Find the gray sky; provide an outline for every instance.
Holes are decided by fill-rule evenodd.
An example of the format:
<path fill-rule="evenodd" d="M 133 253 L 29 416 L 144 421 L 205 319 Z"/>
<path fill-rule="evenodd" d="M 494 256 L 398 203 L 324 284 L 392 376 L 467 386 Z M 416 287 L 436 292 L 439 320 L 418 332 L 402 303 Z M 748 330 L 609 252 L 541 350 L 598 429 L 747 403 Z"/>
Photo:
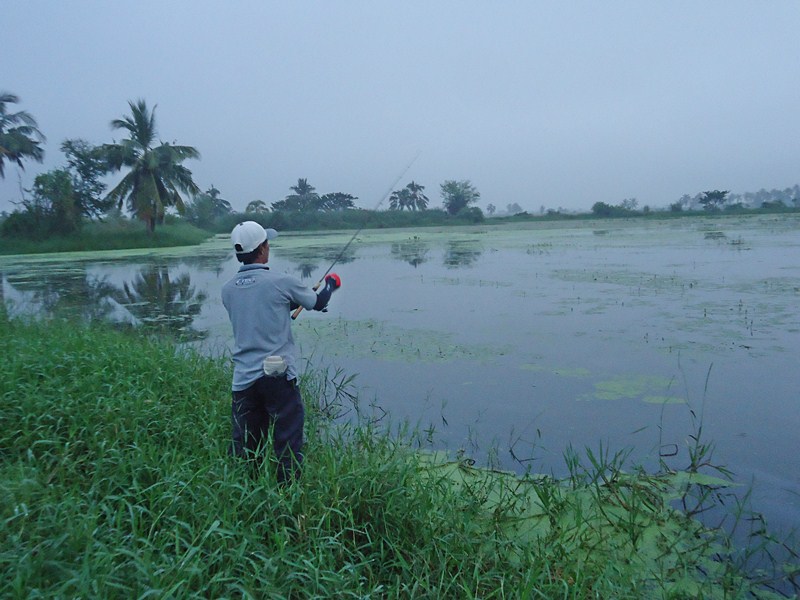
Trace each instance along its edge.
<path fill-rule="evenodd" d="M 800 184 L 800 1 L 609 1 L 605 2 L 463 1 L 349 1 L 307 2 L 172 0 L 109 1 L 0 0 L 0 35 L 4 48 L 0 66 L 0 89 L 22 97 L 14 109 L 30 111 L 47 137 L 45 163 L 27 163 L 22 185 L 30 188 L 34 175 L 65 164 L 59 146 L 65 138 L 83 138 L 96 145 L 123 137 L 109 128 L 110 120 L 129 114 L 128 101 L 143 98 L 155 109 L 160 139 L 197 147 L 203 159 L 186 162 L 202 190 L 214 184 L 237 211 L 256 198 L 270 203 L 286 196 L 299 177 L 306 177 L 319 193 L 345 191 L 359 197 L 358 205 L 372 208 L 418 151 L 421 155 L 398 187 L 413 179 L 424 186 L 433 206 L 440 206 L 439 185 L 447 179 L 469 179 L 481 193 L 480 207 L 516 202 L 532 212 L 544 207 L 588 211 L 596 200 L 614 204 L 634 196 L 642 206 L 665 207 L 683 194 L 718 188 L 740 193 Z M 10 210 L 20 191 L 16 168 L 10 167 L 0 185 L 0 210 Z"/>

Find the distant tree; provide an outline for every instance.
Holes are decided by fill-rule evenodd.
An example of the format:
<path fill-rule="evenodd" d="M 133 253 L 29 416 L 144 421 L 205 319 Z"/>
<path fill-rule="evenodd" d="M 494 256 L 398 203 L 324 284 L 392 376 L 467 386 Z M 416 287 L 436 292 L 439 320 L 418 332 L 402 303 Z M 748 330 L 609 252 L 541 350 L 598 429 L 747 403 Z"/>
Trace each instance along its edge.
<path fill-rule="evenodd" d="M 199 159 L 199 152 L 191 146 L 180 146 L 162 142 L 156 147 L 155 107 L 150 112 L 144 100 L 129 101 L 131 115 L 111 122 L 112 129 L 122 129 L 128 131 L 130 137 L 122 142 L 104 145 L 103 149 L 111 171 L 117 171 L 127 166 L 130 170 L 115 188 L 109 192 L 108 198 L 117 202 L 120 207 L 126 199 L 129 208 L 135 216 L 146 223 L 150 232 L 154 231 L 156 223 L 163 222 L 166 208 L 173 206 L 182 213 L 185 207 L 180 192 L 197 195 L 200 191 L 193 180 L 191 171 L 181 164 L 185 159 Z"/>
<path fill-rule="evenodd" d="M 635 211 L 638 206 L 638 200 L 635 198 L 628 198 L 630 199 L 625 199 L 620 203 L 620 207 L 625 210 L 630 211 Z"/>
<path fill-rule="evenodd" d="M 38 175 L 35 179 L 30 198 L 23 199 L 23 210 L 12 213 L 2 224 L 2 234 L 12 236 L 23 236 L 29 239 L 41 240 L 55 234 L 69 234 L 80 228 L 80 214 L 76 206 L 70 173 L 63 169 L 57 169 Z"/>
<path fill-rule="evenodd" d="M 609 217 L 613 214 L 614 207 L 604 202 L 599 201 L 594 203 L 591 210 L 594 215 L 600 217 Z"/>
<path fill-rule="evenodd" d="M 314 187 L 309 184 L 306 178 L 299 178 L 296 185 L 289 188 L 295 193 L 287 195 L 285 199 L 271 204 L 274 211 L 298 211 L 319 210 L 319 196 L 316 192 Z"/>
<path fill-rule="evenodd" d="M 418 184 L 412 180 L 405 188 L 409 190 L 410 195 L 411 207 L 414 210 L 424 210 L 427 208 L 429 201 L 428 197 L 423 193 L 425 186 Z"/>
<path fill-rule="evenodd" d="M 392 192 L 389 206 L 390 210 L 398 210 L 409 209 L 410 211 L 427 209 L 429 201 L 428 197 L 423 192 L 425 187 L 412 181 L 403 188 Z"/>
<path fill-rule="evenodd" d="M 455 215 L 467 208 L 469 204 L 475 203 L 480 199 L 480 194 L 474 186 L 467 180 L 456 181 L 454 180 L 446 180 L 440 187 L 444 206 L 449 215 Z"/>
<path fill-rule="evenodd" d="M 712 190 L 714 191 L 707 191 L 703 192 L 699 202 L 704 206 L 705 210 L 716 210 L 724 204 L 729 193 L 729 191 Z"/>
<path fill-rule="evenodd" d="M 786 204 L 781 200 L 777 200 L 772 202 L 768 201 L 762 203 L 760 208 L 769 210 L 772 209 L 779 209 L 786 208 Z"/>
<path fill-rule="evenodd" d="M 671 212 L 682 212 L 683 210 L 683 204 L 679 201 L 669 204 L 669 208 Z"/>
<path fill-rule="evenodd" d="M 209 189 L 195 196 L 193 202 L 186 206 L 185 214 L 189 221 L 201 227 L 206 228 L 210 227 L 219 218 L 232 213 L 232 208 L 229 202 L 220 197 L 220 191 L 212 185 Z"/>
<path fill-rule="evenodd" d="M 76 208 L 84 216 L 90 219 L 99 217 L 104 214 L 114 206 L 114 200 L 103 196 L 106 186 L 102 179 L 108 171 L 108 167 L 102 147 L 94 146 L 81 139 L 66 139 L 61 146 L 61 150 L 65 153 L 69 172 L 71 176 Z"/>
<path fill-rule="evenodd" d="M 210 188 L 201 194 L 210 197 L 214 218 L 230 214 L 233 212 L 231 205 L 227 200 L 222 199 L 220 191 L 212 184 Z"/>
<path fill-rule="evenodd" d="M 312 204 L 318 198 L 318 194 L 315 192 L 315 188 L 308 183 L 307 179 L 299 177 L 297 185 L 290 187 L 296 193 L 286 198 L 296 197 L 300 199 L 302 203 L 307 205 Z"/>
<path fill-rule="evenodd" d="M 406 187 L 392 192 L 389 199 L 389 206 L 390 210 L 399 210 L 401 211 L 406 208 L 413 211 L 413 201 L 411 191 Z"/>
<path fill-rule="evenodd" d="M 354 200 L 358 200 L 356 196 L 342 192 L 327 193 L 320 197 L 319 202 L 319 209 L 325 211 L 333 211 L 350 209 L 355 208 Z"/>
<path fill-rule="evenodd" d="M 5 177 L 5 161 L 18 164 L 19 168 L 24 170 L 23 160 L 43 161 L 44 151 L 40 144 L 47 140 L 39 130 L 36 120 L 26 110 L 9 114 L 7 105 L 20 103 L 19 97 L 7 92 L 0 92 L 0 179 Z"/>
<path fill-rule="evenodd" d="M 682 208 L 682 210 L 691 210 L 695 202 L 692 196 L 687 194 L 683 194 L 677 202 Z"/>
<path fill-rule="evenodd" d="M 494 204 L 491 203 L 487 205 L 487 212 L 490 214 L 488 215 L 492 215 L 496 212 L 496 208 Z"/>
<path fill-rule="evenodd" d="M 50 229 L 56 233 L 67 234 L 76 231 L 80 226 L 80 213 L 76 204 L 72 179 L 68 171 L 61 169 L 57 169 L 39 175 L 34 179 L 33 194 L 39 206 L 44 207 L 46 213 L 50 218 Z"/>
<path fill-rule="evenodd" d="M 506 208 L 508 214 L 514 215 L 523 212 L 522 208 L 519 204 L 515 202 L 515 203 L 508 204 Z"/>
<path fill-rule="evenodd" d="M 264 201 L 260 200 L 253 200 L 246 206 L 245 211 L 246 214 L 255 213 L 268 212 L 269 209 Z"/>

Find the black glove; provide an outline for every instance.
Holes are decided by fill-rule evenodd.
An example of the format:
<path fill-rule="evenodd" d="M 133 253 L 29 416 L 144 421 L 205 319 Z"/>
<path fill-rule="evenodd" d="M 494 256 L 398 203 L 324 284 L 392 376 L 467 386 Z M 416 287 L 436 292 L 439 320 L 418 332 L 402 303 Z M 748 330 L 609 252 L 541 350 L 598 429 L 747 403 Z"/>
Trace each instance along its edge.
<path fill-rule="evenodd" d="M 324 311 L 327 309 L 327 305 L 333 292 L 341 286 L 341 280 L 338 275 L 332 273 L 326 276 L 324 280 L 324 286 L 317 294 L 317 300 L 313 309 L 317 311 Z"/>

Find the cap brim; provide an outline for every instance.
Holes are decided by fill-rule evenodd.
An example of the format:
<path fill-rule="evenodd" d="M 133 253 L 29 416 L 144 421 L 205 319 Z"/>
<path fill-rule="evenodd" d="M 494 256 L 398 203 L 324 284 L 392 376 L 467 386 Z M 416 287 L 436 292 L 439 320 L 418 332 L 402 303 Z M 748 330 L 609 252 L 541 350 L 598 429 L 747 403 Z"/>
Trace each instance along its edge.
<path fill-rule="evenodd" d="M 272 228 L 267 228 L 265 229 L 266 233 L 266 239 L 268 240 L 272 240 L 278 237 L 278 231 Z"/>

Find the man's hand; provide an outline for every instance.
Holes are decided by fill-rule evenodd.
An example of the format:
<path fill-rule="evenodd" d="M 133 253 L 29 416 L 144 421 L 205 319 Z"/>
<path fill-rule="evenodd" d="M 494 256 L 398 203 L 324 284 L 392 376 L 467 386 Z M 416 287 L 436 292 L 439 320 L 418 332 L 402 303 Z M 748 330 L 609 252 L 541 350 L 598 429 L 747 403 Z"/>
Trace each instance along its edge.
<path fill-rule="evenodd" d="M 341 286 L 341 280 L 338 275 L 333 273 L 328 275 L 324 278 L 324 286 L 317 294 L 317 300 L 313 310 L 324 311 L 327 309 L 327 305 L 333 292 Z"/>

